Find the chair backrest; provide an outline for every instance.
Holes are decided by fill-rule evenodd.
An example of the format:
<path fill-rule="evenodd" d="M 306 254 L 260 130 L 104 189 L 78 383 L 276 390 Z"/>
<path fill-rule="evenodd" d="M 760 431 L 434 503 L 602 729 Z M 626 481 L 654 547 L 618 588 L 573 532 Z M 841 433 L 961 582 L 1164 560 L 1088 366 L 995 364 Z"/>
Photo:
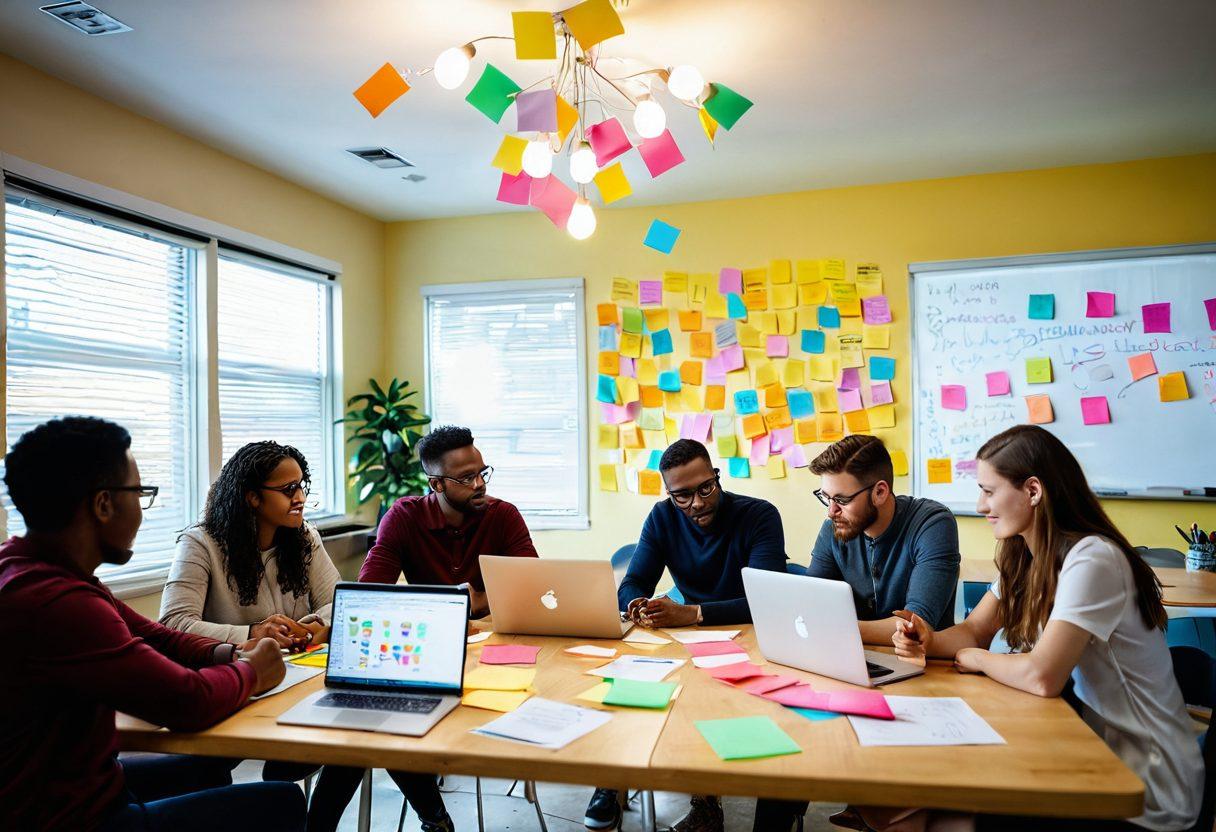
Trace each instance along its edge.
<path fill-rule="evenodd" d="M 1188 646 L 1170 647 L 1174 672 L 1185 702 L 1189 705 L 1211 709 L 1216 707 L 1216 660 L 1200 649 Z M 1216 811 L 1216 742 L 1213 738 L 1212 722 L 1210 723 L 1202 741 L 1205 776 L 1200 816 L 1190 832 L 1211 832 Z"/>
<path fill-rule="evenodd" d="M 636 544 L 626 544 L 613 553 L 610 560 L 617 586 L 619 587 L 623 580 L 636 548 Z"/>
<path fill-rule="evenodd" d="M 1136 549 L 1147 564 L 1153 567 L 1178 568 L 1185 568 L 1186 558 L 1184 553 L 1171 548 L 1137 546 Z"/>
<path fill-rule="evenodd" d="M 790 574 L 804 575 L 804 576 L 808 574 L 808 570 L 806 566 L 803 566 L 792 561 L 787 561 L 786 566 L 786 572 Z"/>

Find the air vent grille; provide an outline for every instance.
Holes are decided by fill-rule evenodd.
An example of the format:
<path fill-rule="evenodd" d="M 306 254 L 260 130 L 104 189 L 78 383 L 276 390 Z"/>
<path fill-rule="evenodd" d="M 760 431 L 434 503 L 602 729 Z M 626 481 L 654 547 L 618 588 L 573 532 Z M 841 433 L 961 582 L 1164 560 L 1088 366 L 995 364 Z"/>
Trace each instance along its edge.
<path fill-rule="evenodd" d="M 383 147 L 361 148 L 348 149 L 347 152 L 374 165 L 379 168 L 388 169 L 406 167 L 414 167 L 413 163 L 398 154 Z"/>
<path fill-rule="evenodd" d="M 133 31 L 133 29 L 93 6 L 77 0 L 40 6 L 40 10 L 68 25 L 77 31 L 90 36 L 114 34 Z"/>

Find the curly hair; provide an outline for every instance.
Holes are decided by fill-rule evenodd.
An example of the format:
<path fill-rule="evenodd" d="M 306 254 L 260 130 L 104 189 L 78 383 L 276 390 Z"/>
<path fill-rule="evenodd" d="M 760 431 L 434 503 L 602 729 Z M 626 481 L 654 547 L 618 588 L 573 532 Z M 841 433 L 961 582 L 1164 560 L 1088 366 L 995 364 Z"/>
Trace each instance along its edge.
<path fill-rule="evenodd" d="M 474 441 L 471 431 L 465 427 L 450 425 L 441 425 L 433 428 L 417 442 L 416 448 L 425 472 L 434 477 L 435 472 L 441 472 L 443 456 L 448 452 L 472 445 Z"/>
<path fill-rule="evenodd" d="M 202 520 L 198 525 L 217 543 L 221 552 L 228 584 L 238 591 L 241 606 L 255 604 L 264 572 L 262 558 L 259 552 L 256 517 L 246 498 L 248 492 L 258 490 L 277 465 L 287 458 L 296 460 L 302 472 L 302 485 L 311 483 L 308 462 L 296 448 L 271 441 L 248 443 L 232 455 L 209 490 Z M 298 597 L 307 593 L 309 569 L 313 553 L 313 542 L 308 529 L 303 525 L 297 528 L 278 527 L 273 535 L 278 571 L 278 584 L 283 593 Z"/>

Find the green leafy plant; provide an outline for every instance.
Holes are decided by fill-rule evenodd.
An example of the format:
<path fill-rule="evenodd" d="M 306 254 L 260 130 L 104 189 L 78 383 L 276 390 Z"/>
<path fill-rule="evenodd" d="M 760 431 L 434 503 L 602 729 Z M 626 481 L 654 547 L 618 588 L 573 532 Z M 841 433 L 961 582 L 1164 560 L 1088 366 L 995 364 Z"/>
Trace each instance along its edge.
<path fill-rule="evenodd" d="M 348 480 L 355 490 L 360 506 L 377 497 L 382 499 L 382 512 L 400 497 L 425 494 L 428 479 L 413 449 L 422 436 L 417 429 L 430 423 L 432 419 L 409 401 L 418 391 L 407 391 L 410 382 L 393 378 L 386 391 L 375 379 L 369 379 L 370 392 L 352 396 L 347 402 L 348 412 L 337 422 L 349 424 L 353 430 L 346 442 L 353 447 L 348 466 Z"/>

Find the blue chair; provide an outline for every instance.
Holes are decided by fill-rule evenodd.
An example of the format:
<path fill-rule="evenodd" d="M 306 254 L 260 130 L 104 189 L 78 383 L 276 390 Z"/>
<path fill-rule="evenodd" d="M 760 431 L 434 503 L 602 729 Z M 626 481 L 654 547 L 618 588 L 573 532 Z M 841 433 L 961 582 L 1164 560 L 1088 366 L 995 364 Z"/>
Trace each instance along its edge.
<path fill-rule="evenodd" d="M 786 566 L 786 572 L 789 574 L 801 575 L 805 576 L 809 573 L 807 567 L 788 560 Z"/>
<path fill-rule="evenodd" d="M 1188 705 L 1211 709 L 1216 705 L 1216 660 L 1202 650 L 1192 647 L 1172 647 L 1170 651 L 1174 673 L 1185 701 Z M 1189 832 L 1211 832 L 1216 814 L 1216 742 L 1212 738 L 1212 722 L 1200 742 L 1202 747 L 1205 774 L 1204 781 L 1204 790 L 1199 818 Z"/>
<path fill-rule="evenodd" d="M 627 570 L 636 548 L 636 544 L 631 543 L 621 547 L 611 556 L 610 561 L 618 586 L 621 582 Z"/>

